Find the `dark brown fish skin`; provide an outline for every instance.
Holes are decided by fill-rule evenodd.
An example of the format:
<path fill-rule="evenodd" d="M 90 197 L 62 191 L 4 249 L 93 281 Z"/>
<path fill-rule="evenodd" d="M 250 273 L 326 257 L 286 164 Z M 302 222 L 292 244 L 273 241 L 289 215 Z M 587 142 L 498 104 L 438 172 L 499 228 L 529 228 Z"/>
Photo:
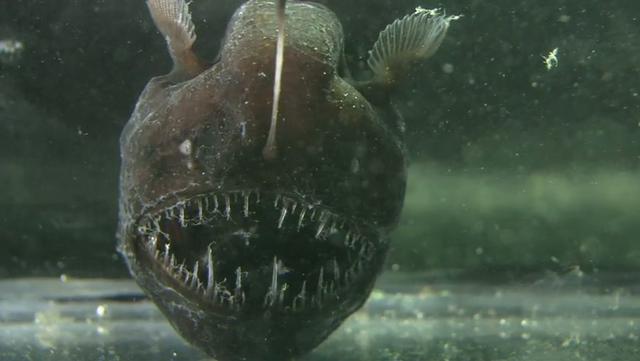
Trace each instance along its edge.
<path fill-rule="evenodd" d="M 271 109 L 275 44 L 273 2 L 252 0 L 242 5 L 231 21 L 219 62 L 194 77 L 172 74 L 152 79 L 142 94 L 121 138 L 122 158 L 120 200 L 119 247 L 137 281 L 180 333 L 189 341 L 222 361 L 247 359 L 282 360 L 305 353 L 318 345 L 348 316 L 364 303 L 382 266 L 388 247 L 387 233 L 396 225 L 403 203 L 406 179 L 406 161 L 403 143 L 378 110 L 387 104 L 371 104 L 352 86 L 337 73 L 343 40 L 342 28 L 335 16 L 325 7 L 302 2 L 289 3 L 287 7 L 287 33 L 279 124 L 277 138 L 278 156 L 266 161 L 262 153 L 268 133 Z M 281 193 L 323 205 L 333 212 L 362 225 L 377 244 L 372 261 L 364 265 L 365 271 L 338 300 L 322 308 L 296 313 L 266 309 L 233 312 L 207 304 L 183 289 L 148 256 L 136 230 L 144 216 L 201 193 L 258 190 L 265 193 Z M 185 141 L 189 142 L 189 151 L 185 151 Z"/>

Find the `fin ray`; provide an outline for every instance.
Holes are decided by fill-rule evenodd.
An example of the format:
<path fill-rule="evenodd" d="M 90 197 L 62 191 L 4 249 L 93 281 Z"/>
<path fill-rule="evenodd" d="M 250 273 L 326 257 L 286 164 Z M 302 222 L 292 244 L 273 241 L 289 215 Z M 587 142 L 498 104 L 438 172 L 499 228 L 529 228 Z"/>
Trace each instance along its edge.
<path fill-rule="evenodd" d="M 192 51 L 192 47 L 196 39 L 195 26 L 193 22 L 189 8 L 190 3 L 185 0 L 147 0 L 147 4 L 153 20 L 157 28 L 164 37 L 176 67 L 187 70 L 187 72 L 196 72 L 200 70 L 200 63 L 196 56 Z"/>
<path fill-rule="evenodd" d="M 370 53 L 367 62 L 375 77 L 384 82 L 393 82 L 393 70 L 413 61 L 429 58 L 436 52 L 445 36 L 451 20 L 456 20 L 460 16 L 452 16 L 440 15 L 437 10 L 429 10 L 417 8 L 415 13 L 396 20 L 385 28 L 380 34 Z"/>

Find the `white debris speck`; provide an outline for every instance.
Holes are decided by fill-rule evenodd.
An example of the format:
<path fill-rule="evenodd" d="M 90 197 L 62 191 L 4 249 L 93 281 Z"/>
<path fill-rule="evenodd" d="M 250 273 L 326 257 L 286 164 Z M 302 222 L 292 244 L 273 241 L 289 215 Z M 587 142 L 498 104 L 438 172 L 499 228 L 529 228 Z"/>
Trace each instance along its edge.
<path fill-rule="evenodd" d="M 241 130 L 241 138 L 244 139 L 246 138 L 246 121 L 242 121 L 240 124 Z"/>
<path fill-rule="evenodd" d="M 7 40 L 0 40 L 0 54 L 5 55 L 14 55 L 20 53 L 24 48 L 24 44 L 21 42 L 17 40 L 9 39 L 5 39 Z"/>
<path fill-rule="evenodd" d="M 442 65 L 442 69 L 444 73 L 449 74 L 453 73 L 454 69 L 454 68 L 453 64 L 447 63 L 446 63 Z"/>
<path fill-rule="evenodd" d="M 190 140 L 188 139 L 187 139 L 180 144 L 179 147 L 180 152 L 185 155 L 191 155 L 192 151 L 192 144 Z"/>
<path fill-rule="evenodd" d="M 106 328 L 102 326 L 97 326 L 96 328 L 96 332 L 100 335 L 107 335 L 109 334 L 109 330 Z"/>
<path fill-rule="evenodd" d="M 107 312 L 107 306 L 105 305 L 98 305 L 96 309 L 96 315 L 101 318 L 105 316 Z"/>
<path fill-rule="evenodd" d="M 550 70 L 558 66 L 558 60 L 557 56 L 558 48 L 555 48 L 549 52 L 546 57 L 543 57 L 545 66 L 546 66 L 547 70 Z"/>
<path fill-rule="evenodd" d="M 568 15 L 564 14 L 559 16 L 558 21 L 562 23 L 568 23 L 571 19 L 572 18 Z"/>
<path fill-rule="evenodd" d="M 17 60 L 19 60 L 24 49 L 24 44 L 18 40 L 10 39 L 0 39 L 0 63 L 10 65 L 16 63 Z"/>
<path fill-rule="evenodd" d="M 358 173 L 358 172 L 360 168 L 359 160 L 357 158 L 353 158 L 351 164 L 351 172 L 354 173 Z"/>

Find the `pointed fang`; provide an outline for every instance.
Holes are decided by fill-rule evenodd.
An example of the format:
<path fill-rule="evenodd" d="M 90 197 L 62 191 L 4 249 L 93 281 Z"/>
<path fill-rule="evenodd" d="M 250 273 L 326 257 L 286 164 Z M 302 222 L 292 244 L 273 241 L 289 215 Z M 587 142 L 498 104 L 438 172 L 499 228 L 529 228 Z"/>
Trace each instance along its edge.
<path fill-rule="evenodd" d="M 272 276 L 271 285 L 266 295 L 265 294 L 264 306 L 269 306 L 269 307 L 273 306 L 275 300 L 278 292 L 278 283 L 279 263 L 276 257 L 274 255 L 274 259 L 272 269 Z"/>
<path fill-rule="evenodd" d="M 306 207 L 301 209 L 299 217 L 297 227 L 299 231 L 301 227 L 302 227 L 304 218 L 307 210 L 307 208 Z"/>
<path fill-rule="evenodd" d="M 171 244 L 167 243 L 165 245 L 164 257 L 163 262 L 166 268 L 170 266 L 170 245 Z"/>
<path fill-rule="evenodd" d="M 194 289 L 197 287 L 197 284 L 199 280 L 198 275 L 199 262 L 197 260 L 194 265 L 193 272 L 192 274 L 190 287 Z"/>
<path fill-rule="evenodd" d="M 212 251 L 210 247 L 208 248 L 207 265 L 208 272 L 207 281 L 207 293 L 210 294 L 213 290 L 215 286 L 213 258 Z"/>
<path fill-rule="evenodd" d="M 282 205 L 284 206 L 281 209 L 281 213 L 278 222 L 278 226 L 279 230 L 281 228 L 287 213 L 287 209 L 286 205 Z"/>
<path fill-rule="evenodd" d="M 224 199 L 225 197 L 225 216 L 227 220 L 229 220 L 231 216 L 231 203 L 230 198 L 228 194 L 225 194 Z"/>
<path fill-rule="evenodd" d="M 235 285 L 236 283 L 235 292 L 235 296 L 238 297 L 241 295 L 242 291 L 242 272 L 241 267 L 238 267 L 236 270 L 236 278 Z"/>
<path fill-rule="evenodd" d="M 244 196 L 244 203 L 243 212 L 245 217 L 248 217 L 249 215 L 249 201 L 250 193 L 245 193 Z"/>

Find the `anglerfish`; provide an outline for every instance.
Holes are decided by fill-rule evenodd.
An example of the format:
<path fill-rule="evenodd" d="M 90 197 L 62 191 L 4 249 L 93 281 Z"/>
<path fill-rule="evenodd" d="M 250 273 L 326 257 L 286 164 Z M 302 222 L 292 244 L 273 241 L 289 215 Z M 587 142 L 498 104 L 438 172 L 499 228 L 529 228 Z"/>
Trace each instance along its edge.
<path fill-rule="evenodd" d="M 325 340 L 344 320 L 365 302 L 383 265 L 389 246 L 389 232 L 395 227 L 403 205 L 407 167 L 402 125 L 390 99 L 394 89 L 413 63 L 431 56 L 439 47 L 453 18 L 420 8 L 384 28 L 369 54 L 368 70 L 354 79 L 346 67 L 342 26 L 335 14 L 324 5 L 306 1 L 250 0 L 241 5 L 231 19 L 218 57 L 213 61 L 200 58 L 193 47 L 197 35 L 186 0 L 146 0 L 154 23 L 166 40 L 174 68 L 167 74 L 150 79 L 121 135 L 121 162 L 118 246 L 138 284 L 184 339 L 221 361 L 246 360 L 285 360 L 308 352 Z"/>

